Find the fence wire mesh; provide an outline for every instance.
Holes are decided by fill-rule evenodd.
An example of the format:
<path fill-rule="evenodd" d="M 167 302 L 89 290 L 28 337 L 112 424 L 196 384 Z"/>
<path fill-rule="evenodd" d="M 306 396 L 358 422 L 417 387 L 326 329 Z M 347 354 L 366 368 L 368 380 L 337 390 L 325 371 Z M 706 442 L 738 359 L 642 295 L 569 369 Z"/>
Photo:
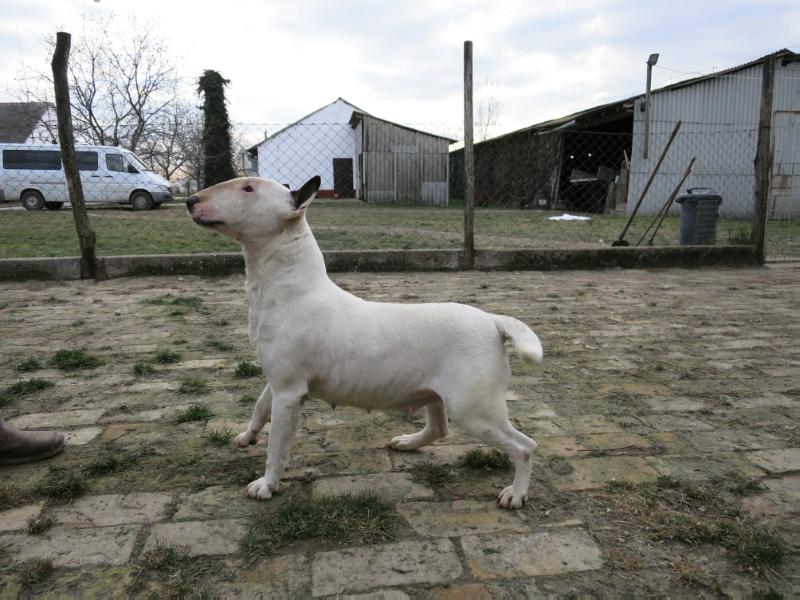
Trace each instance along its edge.
<path fill-rule="evenodd" d="M 461 248 L 463 240 L 464 159 L 462 130 L 451 124 L 399 125 L 355 111 L 339 122 L 304 122 L 292 124 L 235 124 L 233 161 L 237 175 L 267 177 L 295 190 L 314 174 L 322 177 L 320 195 L 308 217 L 323 249 Z M 647 159 L 643 159 L 643 133 L 629 123 L 584 130 L 566 127 L 545 131 L 531 128 L 475 143 L 476 245 L 479 249 L 555 248 L 559 249 L 605 247 L 617 239 L 672 132 L 674 121 L 652 121 Z M 84 145 L 76 147 L 81 180 L 97 241 L 97 255 L 191 253 L 238 250 L 233 242 L 195 226 L 184 212 L 182 200 L 203 186 L 202 153 L 192 135 L 135 150 Z M 626 238 L 632 244 L 675 245 L 683 243 L 724 244 L 749 243 L 754 207 L 754 161 L 757 130 L 753 127 L 683 122 L 648 190 Z M 10 144 L 0 142 L 0 257 L 74 256 L 80 253 L 70 212 L 66 183 L 57 144 Z M 774 261 L 800 258 L 800 161 L 799 124 L 794 116 L 774 121 L 775 152 L 769 204 L 768 257 Z M 656 218 L 677 188 L 677 195 L 661 221 Z M 693 157 L 691 173 L 680 183 Z"/>

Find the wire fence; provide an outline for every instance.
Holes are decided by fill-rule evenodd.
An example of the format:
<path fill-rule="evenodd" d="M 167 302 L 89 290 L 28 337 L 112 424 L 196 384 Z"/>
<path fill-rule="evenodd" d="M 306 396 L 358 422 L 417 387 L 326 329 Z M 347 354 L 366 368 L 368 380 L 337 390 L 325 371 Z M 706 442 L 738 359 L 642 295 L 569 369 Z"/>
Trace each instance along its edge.
<path fill-rule="evenodd" d="M 655 175 L 655 165 L 667 145 L 675 123 L 661 120 L 651 123 L 648 159 L 643 158 L 644 134 L 629 120 L 598 128 L 525 129 L 475 144 L 476 240 L 477 249 L 564 248 L 602 248 L 617 240 L 628 217 L 648 187 L 626 239 L 631 245 L 749 244 L 755 204 L 754 158 L 758 131 L 753 127 L 683 122 Z M 267 177 L 294 189 L 315 174 L 322 177 L 320 194 L 308 217 L 323 249 L 460 248 L 463 243 L 464 160 L 462 132 L 450 124 L 401 125 L 349 110 L 339 121 L 234 125 L 239 148 L 232 157 L 238 175 Z M 195 226 L 182 209 L 182 198 L 203 186 L 199 160 L 177 150 L 172 168 L 164 168 L 165 157 L 118 148 L 83 145 L 76 147 L 82 186 L 98 241 L 97 255 L 195 253 L 238 250 L 233 242 Z M 0 144 L 0 258 L 78 255 L 78 244 L 68 207 L 68 192 L 57 144 Z M 768 255 L 771 260 L 796 260 L 800 255 L 800 146 L 797 142 L 799 124 L 791 120 L 774 123 L 775 152 L 769 204 Z"/>

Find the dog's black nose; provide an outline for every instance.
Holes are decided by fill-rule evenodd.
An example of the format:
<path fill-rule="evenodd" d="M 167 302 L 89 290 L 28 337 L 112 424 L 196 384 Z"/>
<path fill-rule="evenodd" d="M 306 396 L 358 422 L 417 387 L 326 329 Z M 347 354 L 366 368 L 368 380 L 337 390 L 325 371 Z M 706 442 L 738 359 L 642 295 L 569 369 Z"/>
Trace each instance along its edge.
<path fill-rule="evenodd" d="M 189 209 L 190 212 L 194 205 L 198 203 L 199 199 L 195 196 L 191 196 L 186 199 L 186 204 L 188 211 Z"/>

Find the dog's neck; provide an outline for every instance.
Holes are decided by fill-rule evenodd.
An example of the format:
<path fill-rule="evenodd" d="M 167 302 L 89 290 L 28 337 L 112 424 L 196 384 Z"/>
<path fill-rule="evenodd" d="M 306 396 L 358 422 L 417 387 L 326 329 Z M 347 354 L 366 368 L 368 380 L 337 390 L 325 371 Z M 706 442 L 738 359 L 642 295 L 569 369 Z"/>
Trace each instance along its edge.
<path fill-rule="evenodd" d="M 303 215 L 283 230 L 279 235 L 265 242 L 255 241 L 243 243 L 243 250 L 247 280 L 246 284 L 250 306 L 250 328 L 251 340 L 256 339 L 255 334 L 261 320 L 265 314 L 273 315 L 280 306 L 291 306 L 297 299 L 322 285 L 330 284 L 322 253 Z"/>

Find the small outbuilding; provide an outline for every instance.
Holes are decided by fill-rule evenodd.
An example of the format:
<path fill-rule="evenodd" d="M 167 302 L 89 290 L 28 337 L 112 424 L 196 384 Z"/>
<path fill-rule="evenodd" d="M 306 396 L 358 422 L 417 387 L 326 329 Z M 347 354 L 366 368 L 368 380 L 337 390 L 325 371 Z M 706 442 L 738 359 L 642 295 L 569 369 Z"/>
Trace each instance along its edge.
<path fill-rule="evenodd" d="M 294 189 L 314 175 L 320 175 L 322 182 L 319 197 L 357 198 L 368 202 L 443 205 L 448 204 L 448 150 L 454 140 L 378 118 L 339 97 L 333 102 L 270 135 L 247 151 L 256 168 L 258 176 L 276 180 Z"/>

